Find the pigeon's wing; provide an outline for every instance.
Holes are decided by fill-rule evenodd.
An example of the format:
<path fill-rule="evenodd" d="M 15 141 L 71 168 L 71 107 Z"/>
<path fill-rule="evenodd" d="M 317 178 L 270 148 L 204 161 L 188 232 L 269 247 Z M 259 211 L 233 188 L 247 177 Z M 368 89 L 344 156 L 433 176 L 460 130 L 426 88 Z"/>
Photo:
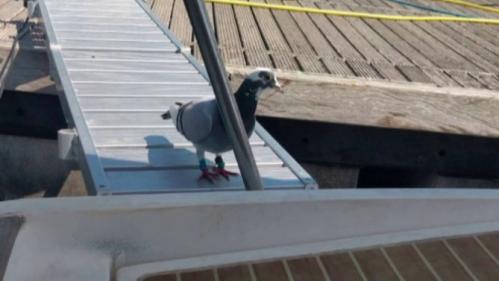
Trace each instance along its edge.
<path fill-rule="evenodd" d="M 206 100 L 187 105 L 179 117 L 181 126 L 180 130 L 183 135 L 190 141 L 194 143 L 199 142 L 209 137 L 212 131 L 213 126 L 213 122 L 218 118 L 213 114 L 218 114 L 216 104 L 214 100 Z"/>

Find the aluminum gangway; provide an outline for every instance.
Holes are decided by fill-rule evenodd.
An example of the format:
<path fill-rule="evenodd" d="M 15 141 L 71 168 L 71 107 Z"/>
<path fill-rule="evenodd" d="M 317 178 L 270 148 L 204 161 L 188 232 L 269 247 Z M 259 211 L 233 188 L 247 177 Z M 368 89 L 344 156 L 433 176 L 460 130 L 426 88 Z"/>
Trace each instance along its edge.
<path fill-rule="evenodd" d="M 148 193 L 241 190 L 245 188 L 240 176 L 227 181 L 221 179 L 214 184 L 197 180 L 200 173 L 197 167 L 198 160 L 193 145 L 177 132 L 172 123 L 161 119 L 160 115 L 175 101 L 183 102 L 214 96 L 206 71 L 186 50 L 165 25 L 160 22 L 142 0 L 85 0 L 39 0 L 34 14 L 42 20 L 47 42 L 52 74 L 60 91 L 60 99 L 69 125 L 74 131 L 76 136 L 72 142 L 89 194 L 96 195 Z M 255 132 L 249 140 L 265 189 L 293 189 L 316 188 L 316 183 L 310 176 L 258 123 Z M 238 170 L 235 155 L 231 152 L 223 155 L 229 169 Z M 214 155 L 207 155 L 207 159 L 213 159 Z"/>

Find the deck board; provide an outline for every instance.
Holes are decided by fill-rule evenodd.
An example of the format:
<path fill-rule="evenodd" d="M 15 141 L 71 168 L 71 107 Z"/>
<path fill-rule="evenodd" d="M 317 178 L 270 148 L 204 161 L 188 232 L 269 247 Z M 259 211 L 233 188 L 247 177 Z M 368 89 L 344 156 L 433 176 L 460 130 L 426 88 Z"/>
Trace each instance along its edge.
<path fill-rule="evenodd" d="M 419 281 L 423 280 L 428 281 L 439 281 L 424 264 L 423 260 L 419 257 L 417 253 L 411 245 L 404 245 L 391 247 L 385 249 L 388 255 L 399 272 L 405 281 Z"/>
<path fill-rule="evenodd" d="M 479 245 L 474 239 L 468 237 L 464 238 L 451 239 L 448 242 L 450 246 L 463 261 L 472 273 L 481 281 L 488 281 L 497 280 L 499 273 L 499 267 L 486 253 Z"/>
<path fill-rule="evenodd" d="M 236 280 L 241 281 L 252 281 L 250 270 L 248 265 L 239 265 L 235 266 L 231 266 L 219 268 L 217 269 L 219 280 L 220 281 L 232 281 Z"/>
<path fill-rule="evenodd" d="M 235 6 L 227 6 L 216 4 L 212 15 L 220 42 L 222 53 L 227 64 L 234 66 L 256 66 L 274 67 L 284 70 L 302 70 L 307 72 L 328 73 L 338 76 L 430 83 L 442 86 L 453 86 L 457 84 L 466 87 L 491 88 L 483 83 L 456 83 L 453 78 L 447 79 L 442 71 L 470 72 L 473 77 L 485 72 L 491 76 L 497 74 L 499 61 L 496 53 L 498 43 L 495 35 L 499 29 L 495 26 L 475 25 L 452 23 L 422 23 L 381 21 L 305 14 Z M 328 8 L 384 13 L 431 15 L 431 12 L 423 11 L 389 2 L 372 0 L 351 2 L 313 1 L 293 1 L 267 0 L 268 3 Z M 176 1 L 158 0 L 153 3 L 153 10 L 163 13 L 159 6 L 174 7 L 173 16 L 180 19 L 185 16 L 175 14 L 184 12 Z M 176 20 L 178 32 L 184 43 L 190 43 L 187 29 L 179 27 L 181 23 L 187 24 L 185 20 Z M 422 0 L 421 3 L 437 7 L 452 8 L 450 4 L 434 3 Z M 166 22 L 175 22 L 167 17 Z M 479 16 L 484 13 L 472 12 Z M 463 11 L 457 7 L 454 11 Z M 436 73 L 435 77 L 428 73 Z"/>
<path fill-rule="evenodd" d="M 383 247 L 377 246 L 366 249 L 353 249 L 349 251 L 344 251 L 324 253 L 311 253 L 307 255 L 296 257 L 277 258 L 269 261 L 255 261 L 238 264 L 222 265 L 213 269 L 189 270 L 188 273 L 180 272 L 180 276 L 191 276 L 186 280 L 201 280 L 196 278 L 203 276 L 204 280 L 212 280 L 213 272 L 219 281 L 482 281 L 497 280 L 498 272 L 498 263 L 496 258 L 499 253 L 499 233 L 487 233 L 455 238 L 444 238 L 424 241 L 408 242 Z M 156 281 L 163 280 L 149 278 L 145 281 Z M 174 276 L 174 272 L 165 275 Z"/>
<path fill-rule="evenodd" d="M 449 251 L 441 241 L 433 241 L 431 242 L 420 243 L 416 244 L 417 248 L 420 250 L 424 257 L 432 266 L 437 274 L 441 280 L 466 281 L 473 281 L 456 259 L 452 255 Z"/>
<path fill-rule="evenodd" d="M 258 281 L 289 281 L 284 266 L 284 261 L 276 261 L 274 262 L 270 262 L 258 263 L 253 265 L 255 276 Z M 295 281 L 299 281 L 299 279 Z"/>
<path fill-rule="evenodd" d="M 294 281 L 307 281 L 311 280 L 318 281 L 327 281 L 325 278 L 316 258 L 314 257 L 309 257 L 307 258 L 302 258 L 298 259 L 288 260 L 287 263 Z"/>
<path fill-rule="evenodd" d="M 398 281 L 402 281 L 396 275 L 383 255 L 380 249 L 375 249 L 371 250 L 366 250 L 353 253 L 356 259 L 357 259 L 361 269 L 368 280 Z"/>

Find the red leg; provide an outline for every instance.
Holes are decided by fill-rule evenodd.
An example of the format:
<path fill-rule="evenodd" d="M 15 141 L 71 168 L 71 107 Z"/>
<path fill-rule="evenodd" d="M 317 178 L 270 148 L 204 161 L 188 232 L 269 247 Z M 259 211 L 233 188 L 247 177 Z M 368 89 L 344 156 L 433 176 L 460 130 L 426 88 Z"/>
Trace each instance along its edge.
<path fill-rule="evenodd" d="M 239 174 L 234 172 L 228 171 L 223 168 L 220 168 L 216 167 L 218 168 L 214 168 L 214 172 L 215 172 L 217 176 L 220 175 L 224 177 L 227 181 L 230 181 L 230 176 L 238 176 Z"/>
<path fill-rule="evenodd" d="M 204 180 L 206 180 L 211 183 L 214 184 L 214 180 L 216 180 L 218 178 L 219 174 L 210 172 L 208 169 L 203 169 L 201 174 L 198 179 L 199 181 Z"/>

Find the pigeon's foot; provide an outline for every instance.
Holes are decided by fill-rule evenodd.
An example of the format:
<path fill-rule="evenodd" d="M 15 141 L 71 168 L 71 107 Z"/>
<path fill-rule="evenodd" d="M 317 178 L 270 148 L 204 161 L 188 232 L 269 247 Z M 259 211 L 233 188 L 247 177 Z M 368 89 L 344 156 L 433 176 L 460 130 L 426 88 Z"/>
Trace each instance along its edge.
<path fill-rule="evenodd" d="M 239 174 L 234 172 L 228 171 L 223 168 L 216 167 L 218 168 L 214 168 L 214 171 L 217 176 L 220 175 L 226 179 L 228 181 L 230 181 L 230 176 L 238 176 Z"/>
<path fill-rule="evenodd" d="M 218 178 L 219 174 L 217 173 L 213 173 L 211 172 L 207 169 L 203 169 L 201 174 L 198 179 L 199 181 L 204 180 L 205 180 L 213 184 L 214 184 L 214 180 L 216 180 Z"/>

